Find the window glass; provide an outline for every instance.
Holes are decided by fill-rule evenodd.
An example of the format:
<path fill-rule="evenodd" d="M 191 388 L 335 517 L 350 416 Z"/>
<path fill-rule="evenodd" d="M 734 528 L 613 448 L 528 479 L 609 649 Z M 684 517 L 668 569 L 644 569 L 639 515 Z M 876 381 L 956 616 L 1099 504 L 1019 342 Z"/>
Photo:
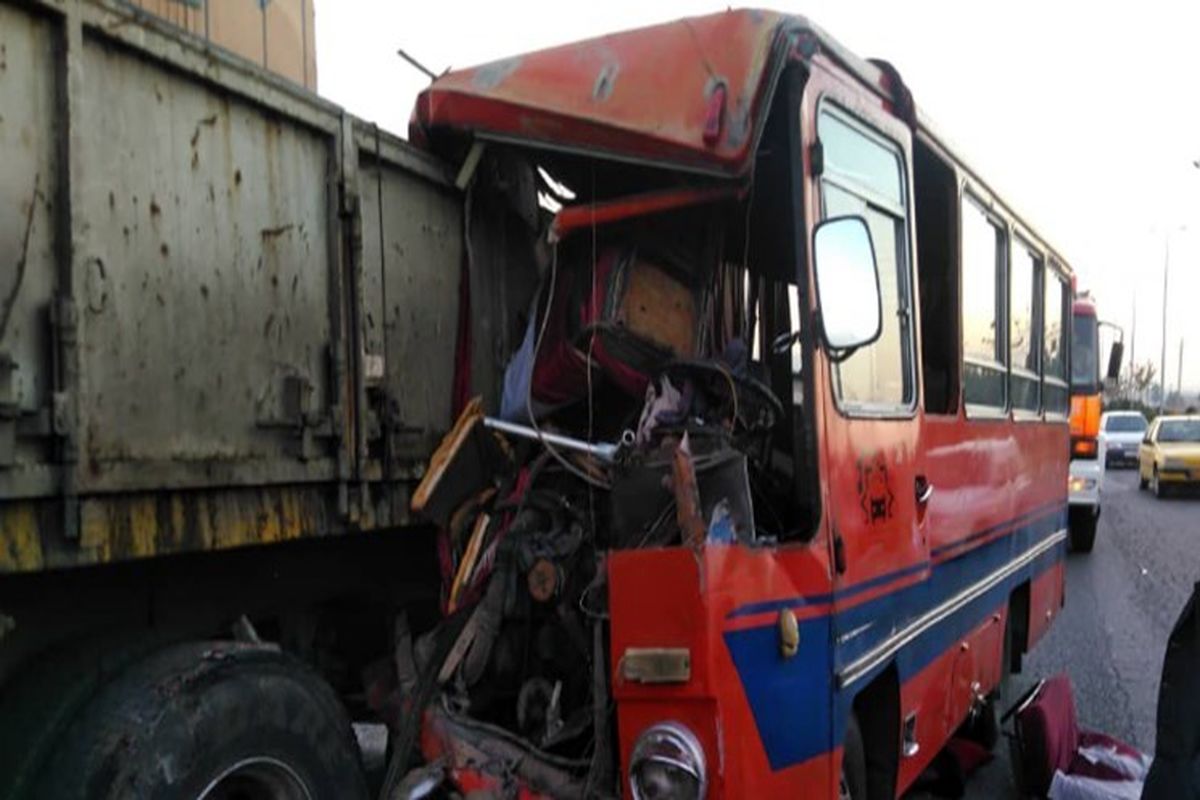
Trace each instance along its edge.
<path fill-rule="evenodd" d="M 1014 407 L 1037 412 L 1040 405 L 1040 365 L 1041 353 L 1039 320 L 1037 316 L 1037 294 L 1040 287 L 1040 261 L 1023 242 L 1014 239 L 1010 269 L 1010 353 L 1012 369 L 1012 395 Z"/>
<path fill-rule="evenodd" d="M 1005 391 L 1006 371 L 1001 309 L 1002 285 L 999 279 L 1001 274 L 1003 232 L 991 221 L 980 207 L 968 198 L 964 198 L 962 205 L 962 320 L 964 363 L 964 395 L 968 404 L 1003 408 L 1006 403 Z"/>
<path fill-rule="evenodd" d="M 790 330 L 794 333 L 801 331 L 801 313 L 798 287 L 794 284 L 788 284 L 787 289 L 787 295 Z M 796 342 L 790 349 L 791 371 L 794 376 L 800 376 L 803 371 L 803 349 Z"/>
<path fill-rule="evenodd" d="M 897 154 L 832 114 L 826 113 L 821 115 L 818 124 L 818 133 L 824 153 L 825 169 L 835 171 L 838 176 L 872 192 L 896 206 L 904 205 L 902 175 Z"/>
<path fill-rule="evenodd" d="M 1089 390 L 1098 387 L 1099 381 L 1098 354 L 1098 333 L 1096 317 L 1086 314 L 1078 314 L 1073 317 L 1071 360 L 1071 383 L 1073 387 Z"/>
<path fill-rule="evenodd" d="M 1044 328 L 1043 348 L 1044 354 L 1044 407 L 1047 412 L 1066 413 L 1069 403 L 1065 339 L 1066 326 L 1065 321 L 1069 312 L 1067 283 L 1054 270 L 1045 269 L 1043 310 Z"/>
<path fill-rule="evenodd" d="M 1045 301 L 1044 305 L 1045 325 L 1044 351 L 1045 355 L 1045 372 L 1048 377 L 1055 377 L 1065 381 L 1066 377 L 1065 350 L 1063 343 L 1063 320 L 1066 304 L 1066 285 L 1054 272 L 1047 271 L 1045 283 Z"/>
<path fill-rule="evenodd" d="M 1188 419 L 1181 419 L 1177 420 L 1165 420 L 1161 423 L 1156 442 L 1165 443 L 1173 442 L 1178 443 L 1186 442 L 1191 443 L 1200 442 L 1200 420 Z"/>
<path fill-rule="evenodd" d="M 903 217 L 872 204 L 863 196 L 825 180 L 823 193 L 825 217 L 857 215 L 865 219 L 870 230 L 876 258 L 882 299 L 882 324 L 880 338 L 872 345 L 861 348 L 833 367 L 835 387 L 840 400 L 851 406 L 899 406 L 911 403 L 914 397 L 911 375 L 911 333 L 909 329 L 908 283 L 905 272 L 906 256 Z M 898 171 L 899 164 L 893 158 L 893 169 Z M 869 145 L 883 150 L 881 146 L 868 141 Z"/>
<path fill-rule="evenodd" d="M 1107 432 L 1122 433 L 1142 433 L 1146 430 L 1147 424 L 1146 419 L 1139 414 L 1122 414 L 1109 416 L 1104 427 Z"/>

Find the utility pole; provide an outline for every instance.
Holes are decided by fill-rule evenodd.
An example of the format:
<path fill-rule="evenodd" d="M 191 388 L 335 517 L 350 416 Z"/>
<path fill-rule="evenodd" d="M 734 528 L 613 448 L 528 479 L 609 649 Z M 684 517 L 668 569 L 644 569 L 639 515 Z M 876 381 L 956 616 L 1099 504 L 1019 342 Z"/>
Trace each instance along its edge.
<path fill-rule="evenodd" d="M 1184 343 L 1184 339 L 1181 337 L 1179 344 L 1178 369 L 1177 380 L 1177 393 L 1182 400 L 1182 372 Z"/>
<path fill-rule="evenodd" d="M 1137 391 L 1135 386 L 1136 376 L 1136 352 L 1135 348 L 1136 342 L 1137 302 L 1136 286 L 1133 292 L 1132 324 L 1131 328 L 1129 362 L 1129 380 L 1130 398 L 1139 402 L 1141 401 L 1141 397 L 1135 397 Z"/>
<path fill-rule="evenodd" d="M 1166 354 L 1167 326 L 1167 307 L 1170 242 L 1169 232 L 1165 241 L 1164 275 L 1162 304 L 1162 339 L 1160 361 L 1160 392 L 1159 415 L 1163 413 L 1165 408 L 1166 386 L 1165 360 Z"/>

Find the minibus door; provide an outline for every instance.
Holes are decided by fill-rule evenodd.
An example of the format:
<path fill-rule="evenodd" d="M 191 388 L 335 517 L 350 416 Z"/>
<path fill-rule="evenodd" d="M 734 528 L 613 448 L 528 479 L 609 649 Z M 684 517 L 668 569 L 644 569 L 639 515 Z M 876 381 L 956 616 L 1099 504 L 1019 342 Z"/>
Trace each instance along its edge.
<path fill-rule="evenodd" d="M 817 70 L 806 89 L 802 110 L 810 176 L 808 212 L 822 345 L 816 359 L 821 425 L 824 522 L 833 568 L 833 651 L 843 715 L 847 701 L 899 653 L 898 635 L 919 608 L 919 598 L 905 590 L 928 576 L 929 554 L 922 518 L 933 490 L 924 475 L 917 361 L 918 348 L 910 169 L 911 133 L 904 123 Z M 854 246 L 853 224 L 837 218 L 857 219 L 868 232 L 876 268 L 877 296 L 862 288 L 847 301 L 838 298 Z M 829 338 L 843 335 L 858 315 L 870 319 L 878 296 L 878 336 L 864 346 L 839 348 Z"/>

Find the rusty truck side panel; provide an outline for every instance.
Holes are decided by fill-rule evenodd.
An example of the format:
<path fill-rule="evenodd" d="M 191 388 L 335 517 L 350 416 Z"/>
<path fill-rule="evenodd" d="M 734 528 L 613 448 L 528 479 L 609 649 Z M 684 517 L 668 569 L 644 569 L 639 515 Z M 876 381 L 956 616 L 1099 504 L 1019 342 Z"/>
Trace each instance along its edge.
<path fill-rule="evenodd" d="M 462 200 L 441 163 L 254 65 L 106 0 L 0 2 L 0 574 L 255 544 L 393 525 L 406 521 L 408 488 L 449 419 L 462 245 Z"/>

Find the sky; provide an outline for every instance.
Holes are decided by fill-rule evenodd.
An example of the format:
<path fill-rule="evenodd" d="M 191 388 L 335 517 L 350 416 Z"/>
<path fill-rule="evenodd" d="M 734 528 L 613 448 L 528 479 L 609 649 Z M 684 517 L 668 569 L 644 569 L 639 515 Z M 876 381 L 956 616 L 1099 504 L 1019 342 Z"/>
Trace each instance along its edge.
<path fill-rule="evenodd" d="M 1185 391 L 1200 391 L 1200 172 L 1200 108 L 1194 88 L 1200 3 L 1142 0 L 1120 14 L 1099 10 L 1109 4 L 1016 0 L 1001 3 L 874 0 L 815 0 L 773 6 L 778 10 L 805 15 L 860 56 L 885 58 L 898 68 L 917 101 L 941 133 L 993 188 L 1067 258 L 1078 274 L 1080 288 L 1094 292 L 1102 318 L 1121 326 L 1138 362 L 1152 360 L 1158 370 L 1162 342 L 1163 270 L 1169 246 L 1166 377 L 1169 389 L 1177 384 L 1179 340 L 1185 339 L 1182 381 Z M 727 5 L 697 0 L 579 2 L 527 0 L 411 3 L 388 0 L 315 0 L 319 93 L 390 131 L 404 136 L 413 101 L 428 79 L 395 55 L 401 47 L 436 73 L 605 33 L 725 9 Z"/>

